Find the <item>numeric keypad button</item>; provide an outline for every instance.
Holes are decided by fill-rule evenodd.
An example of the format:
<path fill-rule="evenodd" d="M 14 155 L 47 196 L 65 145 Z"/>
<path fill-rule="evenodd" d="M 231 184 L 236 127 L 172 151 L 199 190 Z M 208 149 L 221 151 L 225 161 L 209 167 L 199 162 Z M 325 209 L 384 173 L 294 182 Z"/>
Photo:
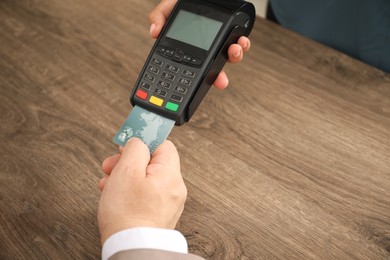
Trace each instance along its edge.
<path fill-rule="evenodd" d="M 182 75 L 186 76 L 187 77 L 194 78 L 196 74 L 195 72 L 191 71 L 185 69 L 184 71 L 183 69 Z"/>
<path fill-rule="evenodd" d="M 172 98 L 170 99 L 177 102 L 181 102 L 183 99 L 183 97 L 178 95 L 172 94 L 170 98 Z"/>
<path fill-rule="evenodd" d="M 155 89 L 154 92 L 154 94 L 156 94 L 162 97 L 165 97 L 167 94 L 167 92 L 163 90 L 159 89 Z"/>
<path fill-rule="evenodd" d="M 143 82 L 142 82 L 140 86 L 142 88 L 146 90 L 150 90 L 151 89 L 151 85 L 147 83 Z"/>
<path fill-rule="evenodd" d="M 152 62 L 153 64 L 159 66 L 160 68 L 163 64 L 163 61 L 160 60 L 155 58 L 152 58 Z"/>
<path fill-rule="evenodd" d="M 190 86 L 191 82 L 192 84 L 191 80 L 183 78 L 179 78 L 178 83 L 185 85 Z"/>
<path fill-rule="evenodd" d="M 159 69 L 155 67 L 150 65 L 149 67 L 148 65 L 148 71 L 153 72 L 151 73 L 158 74 L 159 73 Z"/>
<path fill-rule="evenodd" d="M 174 88 L 174 92 L 175 91 L 181 94 L 185 94 L 187 92 L 187 88 L 181 86 L 177 86 Z"/>
<path fill-rule="evenodd" d="M 166 72 L 163 72 L 161 76 L 164 78 L 169 80 L 172 81 L 175 79 L 175 76 Z"/>
<path fill-rule="evenodd" d="M 165 68 L 170 71 L 175 72 L 173 73 L 178 73 L 179 72 L 179 68 L 170 64 L 167 64 Z"/>
<path fill-rule="evenodd" d="M 165 82 L 161 80 L 160 81 L 159 80 L 157 84 L 160 88 L 161 87 L 168 89 L 171 87 L 171 84 L 167 82 Z"/>
<path fill-rule="evenodd" d="M 155 81 L 155 77 L 152 76 L 148 74 L 145 74 L 144 77 L 145 79 L 153 83 Z"/>

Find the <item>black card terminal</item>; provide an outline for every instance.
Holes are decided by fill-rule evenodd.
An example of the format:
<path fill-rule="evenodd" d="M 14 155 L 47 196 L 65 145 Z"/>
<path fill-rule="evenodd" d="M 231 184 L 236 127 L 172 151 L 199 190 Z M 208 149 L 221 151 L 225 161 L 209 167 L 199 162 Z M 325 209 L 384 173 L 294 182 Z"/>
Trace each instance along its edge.
<path fill-rule="evenodd" d="M 174 121 L 176 125 L 182 125 L 189 120 L 207 93 L 228 59 L 227 51 L 230 45 L 237 42 L 241 36 L 248 36 L 252 29 L 255 21 L 255 9 L 252 3 L 240 0 L 178 0 L 178 1 L 154 45 L 138 78 L 130 98 L 131 104 L 137 106 L 161 116 Z"/>

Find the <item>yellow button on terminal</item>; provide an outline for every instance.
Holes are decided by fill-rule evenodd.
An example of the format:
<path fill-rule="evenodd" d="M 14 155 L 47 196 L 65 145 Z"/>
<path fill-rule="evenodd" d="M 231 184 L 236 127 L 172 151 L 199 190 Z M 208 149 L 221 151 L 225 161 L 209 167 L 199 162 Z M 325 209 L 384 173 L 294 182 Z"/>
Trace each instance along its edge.
<path fill-rule="evenodd" d="M 162 106 L 163 102 L 163 99 L 161 99 L 155 96 L 151 96 L 149 100 L 149 102 L 157 106 Z"/>

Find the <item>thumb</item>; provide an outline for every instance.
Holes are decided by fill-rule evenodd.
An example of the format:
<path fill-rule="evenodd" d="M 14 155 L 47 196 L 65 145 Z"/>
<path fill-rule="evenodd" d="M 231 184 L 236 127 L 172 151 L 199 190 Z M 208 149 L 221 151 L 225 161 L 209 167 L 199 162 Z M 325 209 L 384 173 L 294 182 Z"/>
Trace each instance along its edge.
<path fill-rule="evenodd" d="M 131 138 L 126 144 L 122 152 L 119 162 L 115 168 L 119 168 L 115 172 L 123 173 L 127 175 L 129 174 L 134 175 L 145 177 L 146 175 L 146 167 L 148 166 L 150 159 L 150 155 L 148 147 L 141 140 L 137 138 Z M 141 176 L 140 173 L 144 173 Z"/>
<path fill-rule="evenodd" d="M 174 7 L 177 2 L 177 0 L 161 0 L 161 1 L 149 15 L 149 22 L 151 25 L 150 30 L 150 34 L 152 38 L 157 38 L 161 31 L 166 21 L 166 20 L 172 11 Z"/>

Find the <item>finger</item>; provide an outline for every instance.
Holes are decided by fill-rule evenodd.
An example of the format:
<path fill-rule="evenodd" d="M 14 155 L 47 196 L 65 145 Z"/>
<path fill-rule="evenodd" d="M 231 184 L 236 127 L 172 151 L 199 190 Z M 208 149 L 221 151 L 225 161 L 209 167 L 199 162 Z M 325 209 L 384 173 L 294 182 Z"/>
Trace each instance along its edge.
<path fill-rule="evenodd" d="M 119 146 L 118 150 L 119 148 L 119 153 L 121 154 L 124 148 L 123 146 Z"/>
<path fill-rule="evenodd" d="M 223 71 L 221 71 L 217 78 L 214 82 L 213 84 L 216 88 L 220 89 L 224 89 L 228 86 L 229 82 L 228 78 L 225 72 Z"/>
<path fill-rule="evenodd" d="M 118 168 L 118 172 L 128 175 L 135 175 L 139 176 L 140 171 L 144 174 L 141 176 L 145 177 L 146 173 L 146 168 L 149 163 L 150 159 L 150 153 L 148 148 L 140 139 L 136 138 L 131 138 L 126 144 L 124 148 L 121 156 L 119 161 L 116 166 L 113 172 Z"/>
<path fill-rule="evenodd" d="M 106 158 L 103 162 L 102 165 L 102 169 L 104 173 L 109 175 L 118 162 L 120 158 L 120 154 L 117 154 Z"/>
<path fill-rule="evenodd" d="M 228 52 L 229 62 L 233 63 L 237 63 L 241 61 L 243 58 L 243 49 L 241 45 L 239 44 L 233 44 L 229 47 Z"/>
<path fill-rule="evenodd" d="M 152 38 L 157 38 L 161 31 L 166 21 L 166 20 L 172 11 L 177 1 L 178 0 L 162 0 L 152 11 L 149 15 L 149 22 L 151 25 L 150 30 L 150 34 Z"/>
<path fill-rule="evenodd" d="M 241 37 L 240 37 L 237 43 L 238 44 L 242 47 L 243 51 L 246 52 L 250 50 L 251 44 L 250 40 L 247 37 L 243 36 Z"/>
<path fill-rule="evenodd" d="M 156 169 L 155 166 L 158 165 L 157 168 L 160 168 L 161 166 L 165 168 L 165 172 L 161 172 L 156 170 L 159 174 L 168 173 L 175 173 L 179 175 L 181 178 L 180 169 L 180 160 L 179 155 L 175 146 L 171 141 L 167 140 L 157 148 L 153 154 L 151 159 L 150 164 L 148 167 L 148 174 L 153 174 L 154 170 Z"/>
<path fill-rule="evenodd" d="M 101 191 L 103 191 L 105 184 L 108 179 L 109 176 L 105 175 L 107 176 L 104 176 L 104 177 L 100 179 L 98 186 Z"/>

